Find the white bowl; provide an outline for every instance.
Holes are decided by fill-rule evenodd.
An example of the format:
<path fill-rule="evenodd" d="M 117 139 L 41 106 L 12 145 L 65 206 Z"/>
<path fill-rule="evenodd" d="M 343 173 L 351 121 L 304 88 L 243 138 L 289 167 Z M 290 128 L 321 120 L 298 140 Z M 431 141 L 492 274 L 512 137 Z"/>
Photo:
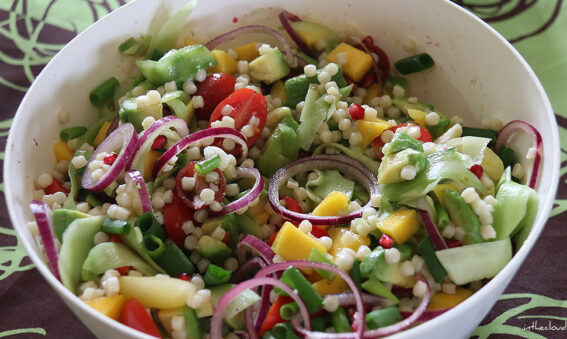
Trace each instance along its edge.
<path fill-rule="evenodd" d="M 508 265 L 482 289 L 449 312 L 396 336 L 400 338 L 415 337 L 455 338 L 468 336 L 485 316 L 512 278 L 540 235 L 548 216 L 557 188 L 559 164 L 559 140 L 552 108 L 541 85 L 531 69 L 513 47 L 488 25 L 449 1 L 382 0 L 366 1 L 318 0 L 313 1 L 287 0 L 284 8 L 303 17 L 318 21 L 337 31 L 359 32 L 359 36 L 372 35 L 376 43 L 385 50 L 393 61 L 407 55 L 401 46 L 407 38 L 415 39 L 418 51 L 430 53 L 437 64 L 432 70 L 410 76 L 411 94 L 433 104 L 446 114 L 463 116 L 473 124 L 487 117 L 498 117 L 505 121 L 520 119 L 533 124 L 542 134 L 544 146 L 540 180 L 537 186 L 540 202 L 539 210 L 530 236 Z M 96 120 L 96 111 L 89 105 L 88 95 L 91 89 L 109 76 L 125 79 L 132 68 L 132 61 L 118 55 L 117 46 L 128 37 L 155 31 L 164 18 L 182 5 L 182 0 L 159 1 L 151 0 L 137 0 L 122 7 L 87 29 L 67 45 L 42 71 L 24 98 L 14 120 L 7 143 L 4 167 L 6 199 L 12 222 L 32 260 L 46 280 L 80 319 L 99 337 L 140 338 L 142 334 L 102 315 L 89 307 L 57 281 L 42 260 L 25 224 L 33 219 L 28 206 L 32 198 L 33 180 L 42 172 L 55 166 L 52 147 L 62 127 L 55 116 L 60 109 L 70 112 L 72 117 L 70 125 L 88 124 Z M 278 24 L 276 16 L 281 9 L 278 0 L 238 1 L 209 0 L 198 4 L 185 31 L 193 30 L 202 41 L 241 25 L 256 23 L 274 26 Z"/>

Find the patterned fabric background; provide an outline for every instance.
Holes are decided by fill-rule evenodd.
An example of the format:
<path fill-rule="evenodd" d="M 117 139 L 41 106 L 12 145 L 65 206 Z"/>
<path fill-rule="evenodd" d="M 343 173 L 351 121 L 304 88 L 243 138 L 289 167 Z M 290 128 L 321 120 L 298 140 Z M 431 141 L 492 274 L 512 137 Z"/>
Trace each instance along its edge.
<path fill-rule="evenodd" d="M 567 338 L 567 256 L 563 255 L 567 237 L 567 212 L 567 97 L 564 86 L 567 75 L 567 13 L 562 0 L 453 0 L 489 23 L 511 41 L 532 67 L 542 82 L 553 104 L 562 141 L 562 164 L 559 192 L 546 228 L 537 244 L 506 291 L 486 318 L 471 336 L 481 338 L 502 338 L 513 337 L 536 338 Z M 72 37 L 106 14 L 124 4 L 126 0 L 0 0 L 0 149 L 4 149 L 9 128 L 18 106 L 28 87 L 44 66 Z M 0 337 L 40 338 L 89 338 L 94 337 L 60 300 L 31 264 L 11 225 L 5 210 L 0 215 Z M 0 209 L 5 209 L 4 195 L 0 195 Z M 1 151 L 0 161 L 5 157 Z"/>

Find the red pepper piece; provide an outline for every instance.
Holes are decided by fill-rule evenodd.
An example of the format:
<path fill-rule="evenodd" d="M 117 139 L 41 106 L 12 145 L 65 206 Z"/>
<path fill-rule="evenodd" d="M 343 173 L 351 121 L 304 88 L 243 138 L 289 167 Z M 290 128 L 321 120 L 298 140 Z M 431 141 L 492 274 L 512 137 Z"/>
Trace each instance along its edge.
<path fill-rule="evenodd" d="M 152 144 L 151 149 L 154 150 L 161 149 L 165 147 L 166 146 L 167 140 L 166 136 L 162 135 L 160 135 L 155 138 L 153 143 Z"/>

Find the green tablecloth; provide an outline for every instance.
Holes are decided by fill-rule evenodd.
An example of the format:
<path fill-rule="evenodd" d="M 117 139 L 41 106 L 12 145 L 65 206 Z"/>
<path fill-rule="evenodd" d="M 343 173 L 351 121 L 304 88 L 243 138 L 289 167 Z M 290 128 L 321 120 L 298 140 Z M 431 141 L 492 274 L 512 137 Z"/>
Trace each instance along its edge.
<path fill-rule="evenodd" d="M 32 81 L 55 53 L 76 34 L 112 10 L 124 4 L 125 0 L 0 0 L 0 148 L 4 150 L 7 132 L 20 101 Z M 539 241 L 504 294 L 483 322 L 472 335 L 481 338 L 494 337 L 567 338 L 567 259 L 564 248 L 567 241 L 567 228 L 563 227 L 567 219 L 567 187 L 565 183 L 567 168 L 562 162 L 559 192 L 549 221 Z M 563 145 L 562 161 L 567 160 L 567 97 L 564 84 L 567 77 L 567 10 L 562 9 L 563 0 L 464 0 L 455 2 L 467 8 L 488 22 L 510 40 L 533 68 L 543 84 L 553 104 Z M 5 210 L 5 205 L 1 203 L 0 246 L 0 337 L 12 335 L 27 338 L 46 336 L 52 338 L 87 338 L 93 336 L 89 332 L 61 301 L 34 268 L 18 240 Z"/>

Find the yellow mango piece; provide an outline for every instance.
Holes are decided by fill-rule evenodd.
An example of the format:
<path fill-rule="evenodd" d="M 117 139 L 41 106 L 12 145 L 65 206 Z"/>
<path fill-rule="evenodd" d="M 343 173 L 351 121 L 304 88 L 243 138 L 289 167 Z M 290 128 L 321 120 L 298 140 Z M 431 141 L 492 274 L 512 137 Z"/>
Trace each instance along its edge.
<path fill-rule="evenodd" d="M 280 80 L 277 80 L 272 86 L 270 94 L 272 97 L 272 99 L 277 98 L 279 98 L 282 103 L 286 102 L 287 100 L 287 96 L 285 88 L 284 82 Z"/>
<path fill-rule="evenodd" d="M 103 124 L 97 133 L 97 134 L 93 142 L 94 146 L 97 147 L 105 140 L 107 132 L 112 123 L 109 121 L 107 121 L 103 123 Z"/>
<path fill-rule="evenodd" d="M 504 170 L 504 166 L 502 161 L 498 155 L 493 151 L 487 147 L 483 154 L 484 156 L 481 165 L 483 170 L 494 183 L 497 183 L 502 175 Z"/>
<path fill-rule="evenodd" d="M 457 186 L 451 183 L 446 183 L 442 184 L 438 184 L 433 190 L 434 193 L 442 205 L 445 205 L 445 199 L 444 201 L 443 191 L 446 189 L 452 190 L 460 193 L 460 191 L 457 187 Z"/>
<path fill-rule="evenodd" d="M 426 112 L 420 110 L 408 108 L 408 114 L 420 127 L 425 128 L 426 128 Z"/>
<path fill-rule="evenodd" d="M 259 56 L 259 54 L 258 50 L 256 46 L 256 43 L 252 42 L 247 44 L 232 48 L 237 54 L 238 55 L 237 60 L 244 60 L 249 62 L 253 60 Z"/>
<path fill-rule="evenodd" d="M 371 100 L 379 96 L 382 90 L 382 86 L 378 83 L 374 83 L 367 89 L 367 93 L 365 97 L 364 96 L 363 104 L 365 104 L 369 105 Z"/>
<path fill-rule="evenodd" d="M 343 227 L 333 227 L 328 231 L 329 235 L 332 240 L 332 246 L 329 252 L 332 256 L 336 256 L 339 252 L 345 248 L 349 248 L 356 252 L 360 246 L 364 245 L 369 246 L 370 244 L 370 239 L 366 236 L 362 236 L 354 232 L 352 232 L 355 240 L 354 243 L 347 245 L 342 242 L 342 236 L 350 229 Z"/>
<path fill-rule="evenodd" d="M 347 209 L 350 201 L 347 195 L 341 192 L 333 191 L 327 195 L 327 197 L 319 203 L 313 211 L 312 214 L 316 216 L 335 216 L 339 215 L 339 211 Z"/>
<path fill-rule="evenodd" d="M 66 142 L 65 141 L 62 141 L 58 142 L 53 145 L 53 149 L 57 162 L 64 160 L 68 161 L 69 162 L 71 161 L 73 157 L 73 153 L 68 147 Z"/>
<path fill-rule="evenodd" d="M 105 297 L 92 300 L 85 302 L 90 306 L 99 312 L 113 319 L 119 321 L 126 299 L 123 295 L 115 295 L 113 296 Z"/>
<path fill-rule="evenodd" d="M 465 300 L 473 294 L 473 291 L 461 287 L 457 287 L 456 292 L 453 294 L 439 292 L 433 295 L 429 304 L 427 308 L 429 310 L 435 310 L 451 308 L 456 306 Z"/>
<path fill-rule="evenodd" d="M 377 225 L 378 229 L 383 233 L 387 234 L 392 237 L 395 243 L 402 244 L 411 238 L 418 230 L 420 224 L 418 220 L 416 211 L 412 209 L 399 209 L 391 213 L 384 218 L 380 219 Z"/>
<path fill-rule="evenodd" d="M 323 253 L 327 253 L 326 248 L 321 243 L 305 233 L 299 230 L 296 226 L 289 222 L 286 221 L 278 233 L 273 243 L 272 248 L 274 252 L 287 261 L 292 260 L 308 260 L 310 254 L 313 248 L 315 248 Z"/>
<path fill-rule="evenodd" d="M 147 154 L 147 155 L 145 159 L 144 172 L 143 174 L 144 180 L 148 181 L 153 179 L 152 172 L 153 167 L 156 161 L 161 157 L 162 153 L 158 151 L 152 150 Z"/>
<path fill-rule="evenodd" d="M 373 58 L 368 54 L 344 42 L 337 46 L 334 50 L 330 52 L 326 58 L 327 61 L 337 63 L 337 54 L 344 53 L 347 55 L 347 63 L 342 65 L 343 72 L 355 82 L 360 81 L 368 71 L 372 68 Z"/>
<path fill-rule="evenodd" d="M 374 121 L 358 120 L 357 125 L 358 123 L 359 131 L 364 139 L 362 143 L 364 147 L 371 143 L 374 139 L 382 134 L 386 130 L 392 126 L 386 121 L 379 119 L 377 119 Z"/>
<path fill-rule="evenodd" d="M 322 279 L 312 284 L 312 286 L 317 293 L 322 296 L 333 294 L 338 294 L 343 292 L 349 289 L 347 283 L 341 278 L 338 276 L 331 282 L 325 279 Z"/>
<path fill-rule="evenodd" d="M 143 306 L 154 308 L 176 308 L 186 305 L 187 299 L 196 293 L 196 287 L 189 282 L 179 279 L 173 278 L 166 276 L 138 277 L 134 276 L 119 276 L 120 287 L 120 291 L 127 299 L 136 298 Z"/>
<path fill-rule="evenodd" d="M 229 54 L 222 50 L 212 50 L 211 53 L 217 62 L 217 66 L 210 68 L 211 73 L 223 73 L 232 74 L 237 72 L 237 60 L 230 56 Z"/>

